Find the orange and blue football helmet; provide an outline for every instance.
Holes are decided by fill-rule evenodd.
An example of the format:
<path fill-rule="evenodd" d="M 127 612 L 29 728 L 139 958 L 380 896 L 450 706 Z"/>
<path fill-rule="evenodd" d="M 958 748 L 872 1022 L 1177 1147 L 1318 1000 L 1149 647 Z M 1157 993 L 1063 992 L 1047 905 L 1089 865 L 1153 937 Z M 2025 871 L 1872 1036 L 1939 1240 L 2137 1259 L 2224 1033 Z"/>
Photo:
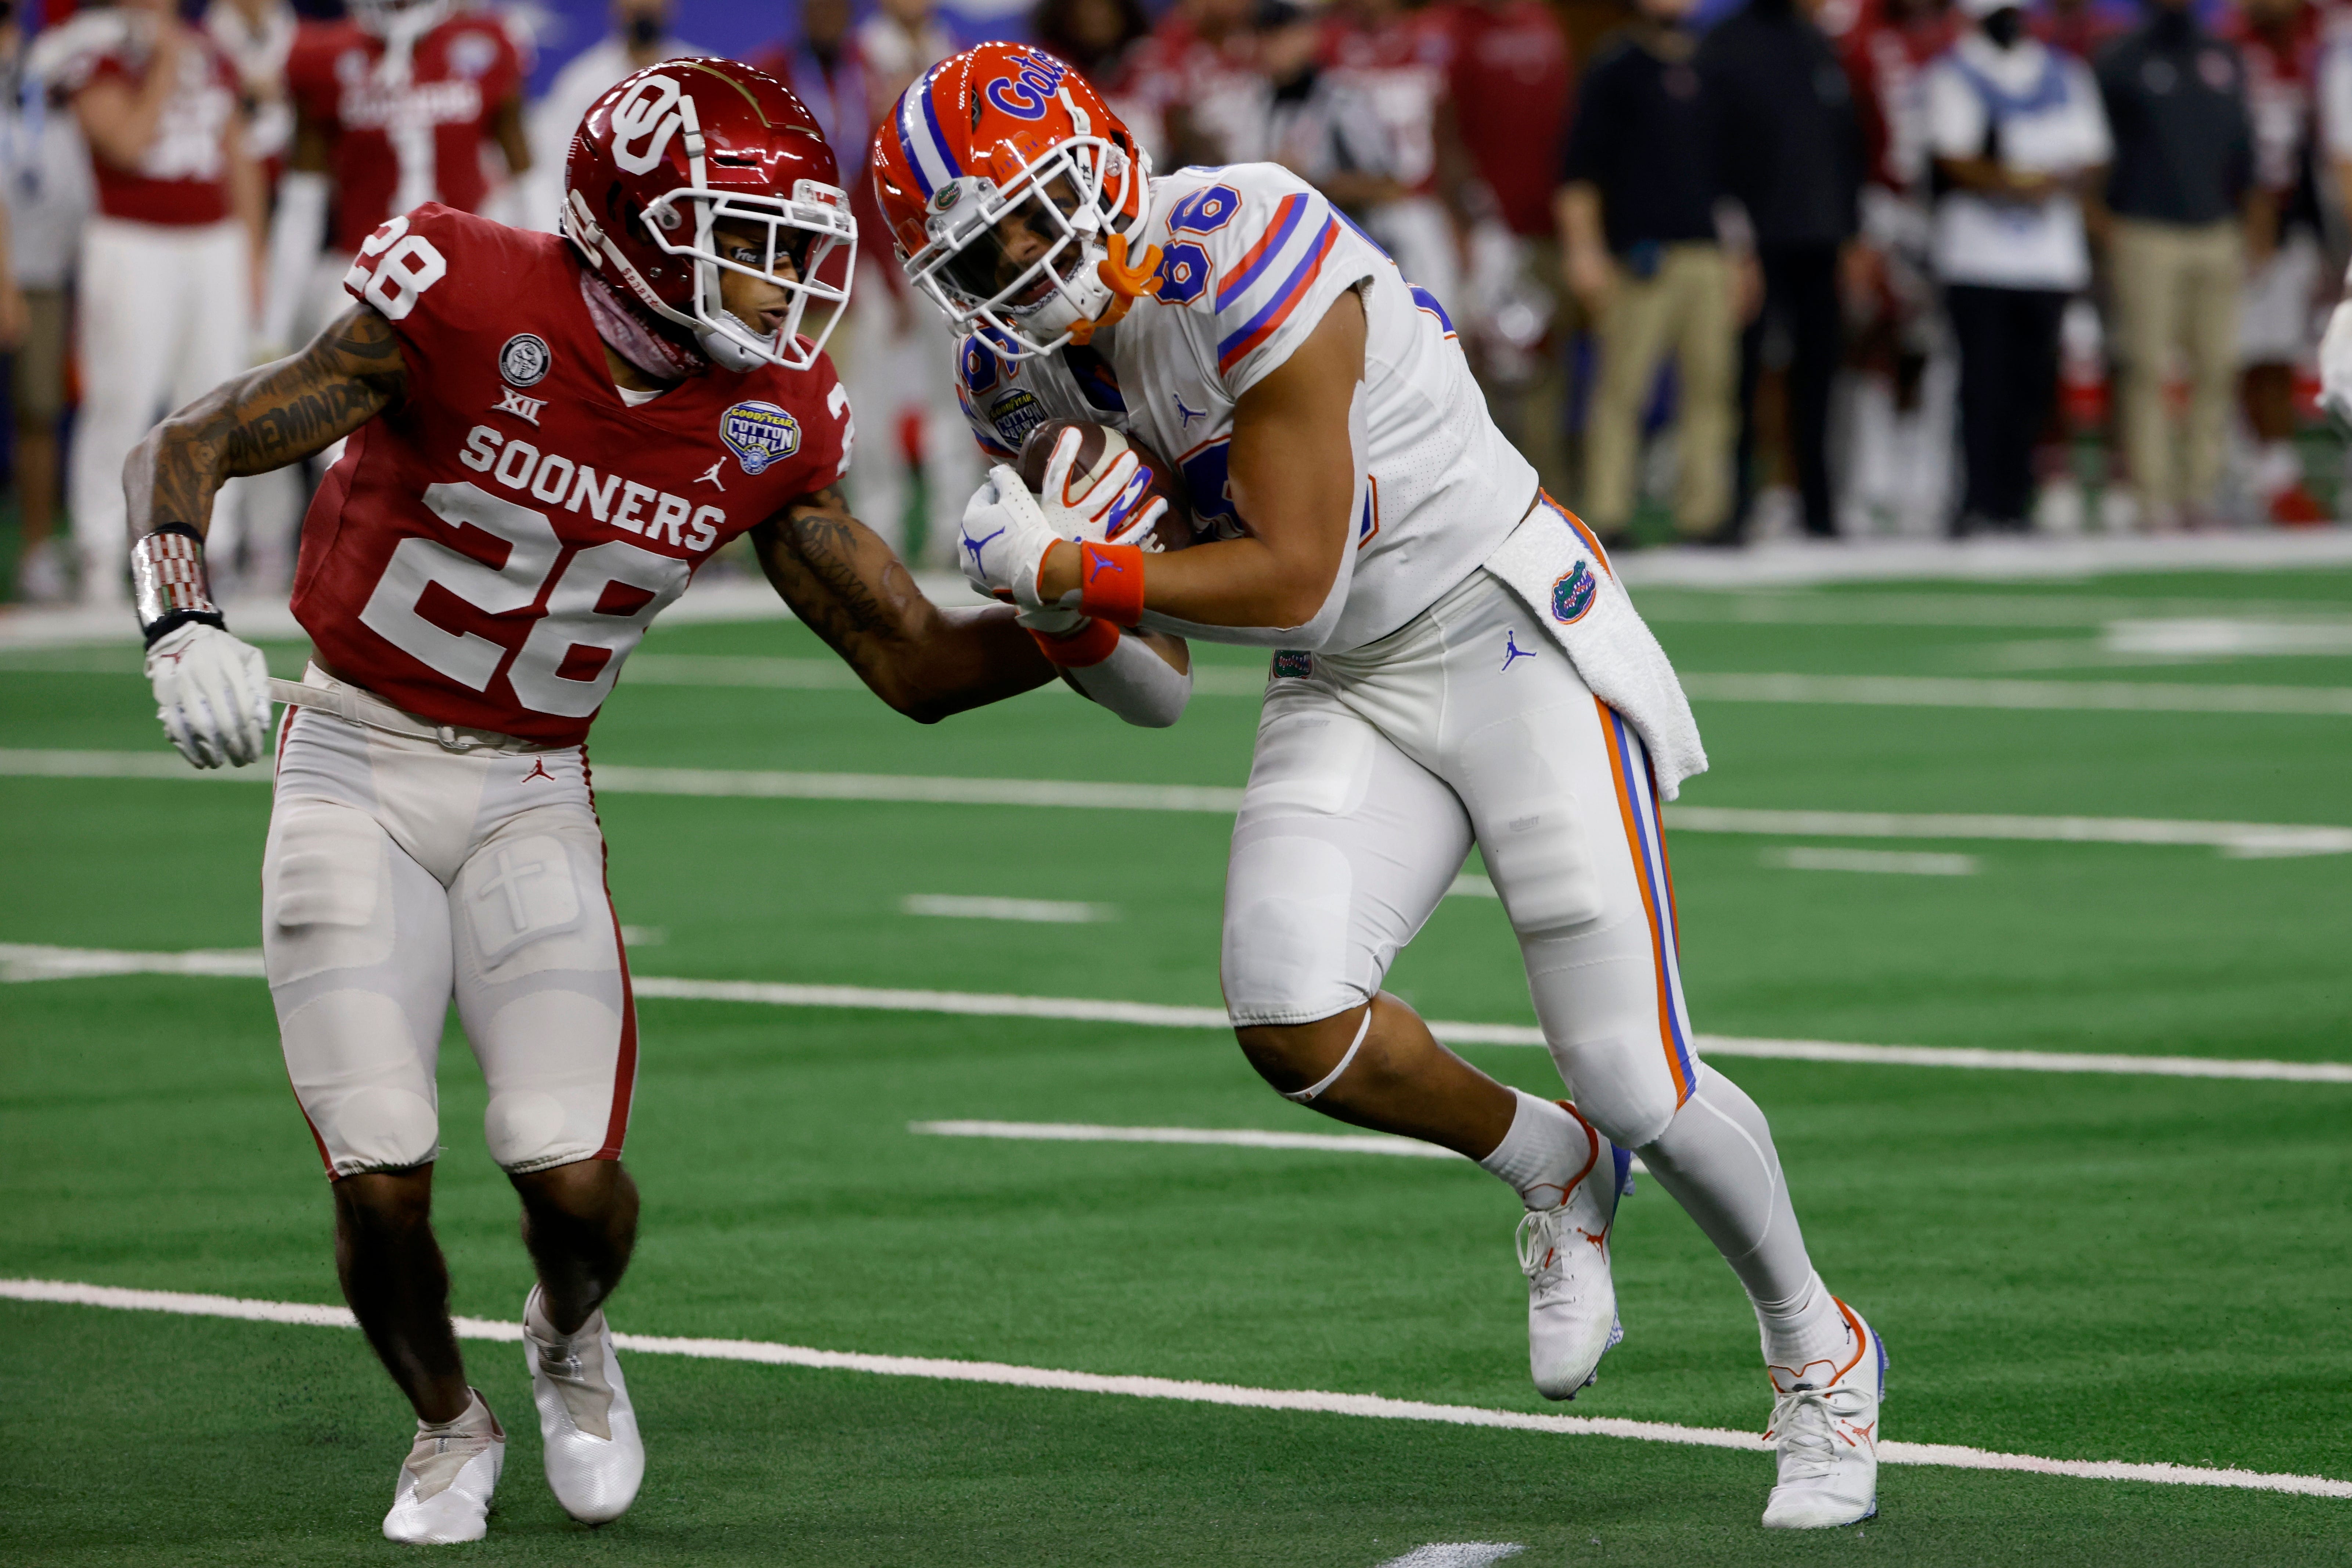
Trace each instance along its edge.
<path fill-rule="evenodd" d="M 1064 62 L 1033 47 L 992 41 L 935 65 L 903 93 L 877 138 L 871 160 L 876 194 L 911 286 L 941 310 L 959 331 L 978 331 L 1007 358 L 1031 357 L 1084 339 L 1119 299 L 1101 272 L 1106 258 L 1120 265 L 1139 238 L 1149 213 L 1150 163 L 1127 127 L 1086 79 Z"/>

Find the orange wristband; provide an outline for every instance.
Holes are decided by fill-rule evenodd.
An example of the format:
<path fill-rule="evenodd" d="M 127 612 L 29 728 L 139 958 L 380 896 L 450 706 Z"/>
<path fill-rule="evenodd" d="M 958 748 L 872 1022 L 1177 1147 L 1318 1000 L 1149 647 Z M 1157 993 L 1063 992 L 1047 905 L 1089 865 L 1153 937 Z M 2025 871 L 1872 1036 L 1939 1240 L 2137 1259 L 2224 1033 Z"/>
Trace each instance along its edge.
<path fill-rule="evenodd" d="M 1104 619 L 1089 618 L 1078 630 L 1058 637 L 1031 629 L 1030 634 L 1045 658 L 1058 668 L 1088 668 L 1109 658 L 1120 642 L 1120 629 Z"/>
<path fill-rule="evenodd" d="M 1081 610 L 1120 626 L 1135 626 L 1139 621 L 1144 601 L 1143 552 L 1139 545 L 1108 545 L 1086 541 L 1080 543 Z"/>

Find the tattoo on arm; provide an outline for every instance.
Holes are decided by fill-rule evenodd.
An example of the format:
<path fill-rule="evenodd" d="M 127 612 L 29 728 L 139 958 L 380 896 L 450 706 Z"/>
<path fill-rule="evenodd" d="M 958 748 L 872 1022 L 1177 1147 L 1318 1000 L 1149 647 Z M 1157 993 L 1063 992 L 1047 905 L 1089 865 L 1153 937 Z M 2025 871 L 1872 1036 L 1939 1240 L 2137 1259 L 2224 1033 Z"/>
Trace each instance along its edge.
<path fill-rule="evenodd" d="M 789 508 L 776 525 L 785 548 L 807 580 L 801 594 L 785 593 L 794 608 L 825 641 L 855 664 L 881 651 L 877 645 L 906 646 L 916 638 L 929 605 L 895 553 L 877 536 L 850 516 L 839 487 L 829 487 L 808 500 Z"/>
<path fill-rule="evenodd" d="M 792 506 L 754 531 L 753 539 L 764 570 L 784 601 L 886 700 L 918 718 L 931 719 L 1040 685 L 1052 674 L 1030 639 L 1013 624 L 1010 608 L 941 611 L 926 599 L 905 565 L 885 542 L 850 516 L 838 489 L 829 489 Z"/>
<path fill-rule="evenodd" d="M 359 306 L 332 325 L 300 353 L 240 375 L 168 417 L 132 452 L 124 470 L 130 534 L 134 540 L 164 522 L 178 521 L 206 530 L 214 495 L 226 479 L 270 471 L 322 450 L 405 395 L 406 366 L 388 321 L 370 307 Z"/>

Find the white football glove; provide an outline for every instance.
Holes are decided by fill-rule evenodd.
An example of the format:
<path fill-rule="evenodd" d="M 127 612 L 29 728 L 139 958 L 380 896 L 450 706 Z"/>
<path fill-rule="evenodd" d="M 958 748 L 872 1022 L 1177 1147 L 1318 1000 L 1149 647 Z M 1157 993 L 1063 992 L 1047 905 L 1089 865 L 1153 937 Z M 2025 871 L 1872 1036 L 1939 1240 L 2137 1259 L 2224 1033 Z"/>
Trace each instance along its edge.
<path fill-rule="evenodd" d="M 1148 535 L 1169 509 L 1165 498 L 1146 499 L 1150 478 L 1132 447 L 1123 452 L 1081 492 L 1072 493 L 1072 477 L 1085 433 L 1076 427 L 1065 430 L 1057 439 L 1043 478 L 1041 507 L 1050 525 L 1063 537 L 1098 542 L 1116 537 L 1132 542 Z"/>
<path fill-rule="evenodd" d="M 2352 298 L 2334 309 L 2320 343 L 2317 355 L 2322 388 L 2319 401 L 2323 409 L 2346 424 L 2352 425 Z"/>
<path fill-rule="evenodd" d="M 244 766 L 259 759 L 268 752 L 271 702 L 266 662 L 261 651 L 219 628 L 202 623 L 188 623 L 171 630 L 148 649 L 144 665 L 158 704 L 158 715 L 172 743 L 194 767 Z"/>
<path fill-rule="evenodd" d="M 968 503 L 961 525 L 960 553 L 964 574 L 982 594 L 1013 603 L 1025 612 L 1045 608 L 1037 591 L 1038 572 L 1045 552 L 1054 542 L 1073 535 L 1056 531 L 1013 468 L 997 464 Z"/>

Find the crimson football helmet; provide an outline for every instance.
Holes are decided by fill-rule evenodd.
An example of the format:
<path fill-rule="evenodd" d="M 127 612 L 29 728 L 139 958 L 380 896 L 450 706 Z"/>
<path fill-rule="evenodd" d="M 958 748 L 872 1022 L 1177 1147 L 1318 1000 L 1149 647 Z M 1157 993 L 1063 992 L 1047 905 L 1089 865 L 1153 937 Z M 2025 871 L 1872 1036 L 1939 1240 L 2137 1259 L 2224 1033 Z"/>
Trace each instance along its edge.
<path fill-rule="evenodd" d="M 590 108 L 573 139 L 567 165 L 562 229 L 597 273 L 657 320 L 685 330 L 709 360 L 740 372 L 765 362 L 798 370 L 813 365 L 847 302 L 856 230 L 834 156 L 812 114 L 782 82 L 749 66 L 721 58 L 680 58 L 639 70 L 614 86 Z M 775 332 L 763 334 L 723 308 L 720 279 L 729 270 L 782 287 L 792 297 L 788 314 Z M 719 225 L 765 237 L 762 246 L 721 243 L 713 231 Z"/>
<path fill-rule="evenodd" d="M 1106 257 L 1120 263 L 1139 240 L 1148 217 L 1150 163 L 1127 127 L 1086 79 L 1061 60 L 1029 46 L 992 41 L 937 64 L 906 90 L 885 123 L 871 155 L 874 186 L 909 281 L 961 331 L 978 330 L 1007 358 L 1031 358 L 1087 334 L 1118 298 L 1101 272 Z M 1006 281 L 1004 226 L 1024 224 L 1045 243 L 1042 253 Z"/>

